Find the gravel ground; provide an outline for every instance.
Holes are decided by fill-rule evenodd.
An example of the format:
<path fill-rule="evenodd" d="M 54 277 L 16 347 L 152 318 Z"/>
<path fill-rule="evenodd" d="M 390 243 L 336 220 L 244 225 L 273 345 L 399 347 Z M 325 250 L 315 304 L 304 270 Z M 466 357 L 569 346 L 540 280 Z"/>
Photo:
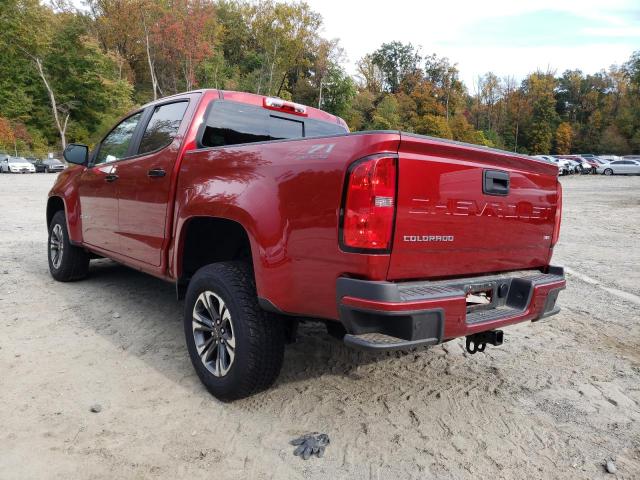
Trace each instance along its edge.
<path fill-rule="evenodd" d="M 477 479 L 550 478 L 557 479 L 640 478 L 640 245 L 640 177 L 572 177 L 563 179 L 565 198 L 563 230 L 554 261 L 569 267 L 568 288 L 560 296 L 561 314 L 535 324 L 524 324 L 506 329 L 505 344 L 474 356 L 465 354 L 461 340 L 417 352 L 373 355 L 350 351 L 316 325 L 302 325 L 298 342 L 287 349 L 283 371 L 276 385 L 269 391 L 232 404 L 222 404 L 205 392 L 188 361 L 181 325 L 181 303 L 175 301 L 173 286 L 105 260 L 94 261 L 88 280 L 69 284 L 55 283 L 48 274 L 44 217 L 46 194 L 54 179 L 54 175 L 0 175 L 0 479 L 59 478 L 222 478 Z M 327 432 L 332 439 L 324 458 L 305 461 L 293 456 L 289 439 L 309 431 Z M 617 474 L 605 473 L 606 460 L 613 460 Z"/>

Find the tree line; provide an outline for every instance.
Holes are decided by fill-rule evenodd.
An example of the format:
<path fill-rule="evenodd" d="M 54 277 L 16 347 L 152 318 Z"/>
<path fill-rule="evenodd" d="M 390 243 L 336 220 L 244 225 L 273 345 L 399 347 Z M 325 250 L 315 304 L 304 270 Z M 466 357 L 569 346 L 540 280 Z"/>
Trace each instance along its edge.
<path fill-rule="evenodd" d="M 271 0 L 253 2 L 238 0 L 85 0 L 85 8 L 76 9 L 66 0 L 0 0 L 0 150 L 42 154 L 72 141 L 95 144 L 115 120 L 131 108 L 153 99 L 191 89 L 209 87 L 270 95 L 321 108 L 344 118 L 352 130 L 396 129 L 533 154 L 585 152 L 622 154 L 640 151 L 640 51 L 635 52 L 623 65 L 615 65 L 591 75 L 573 69 L 562 73 L 535 71 L 519 82 L 514 77 L 500 78 L 489 71 L 468 86 L 462 83 L 456 63 L 436 54 L 424 55 L 418 47 L 400 42 L 384 43 L 356 63 L 357 73 L 349 76 L 344 67 L 346 57 L 337 39 L 327 39 L 321 34 L 322 18 L 305 3 L 284 3 Z"/>

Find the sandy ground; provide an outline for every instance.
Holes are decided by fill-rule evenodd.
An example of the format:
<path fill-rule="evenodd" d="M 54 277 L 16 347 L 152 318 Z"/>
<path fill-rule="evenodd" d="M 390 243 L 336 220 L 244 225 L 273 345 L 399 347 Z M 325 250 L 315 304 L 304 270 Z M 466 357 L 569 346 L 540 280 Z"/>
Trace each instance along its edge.
<path fill-rule="evenodd" d="M 105 260 L 93 262 L 89 279 L 75 284 L 56 283 L 48 275 L 44 218 L 46 194 L 55 176 L 39 174 L 18 176 L 0 175 L 0 479 L 59 478 L 283 478 L 415 479 L 613 478 L 602 466 L 606 459 L 614 458 L 618 478 L 640 479 L 640 177 L 573 177 L 564 179 L 565 207 L 562 236 L 554 260 L 570 268 L 568 289 L 560 295 L 561 314 L 536 324 L 525 324 L 506 329 L 505 345 L 474 356 L 464 353 L 461 340 L 418 352 L 373 355 L 351 352 L 317 325 L 302 325 L 298 343 L 287 348 L 284 369 L 272 390 L 233 404 L 222 404 L 209 395 L 200 384 L 188 360 L 181 325 L 182 304 L 175 301 L 173 286 Z M 332 440 L 324 458 L 305 461 L 293 456 L 288 440 L 307 431 L 327 432 Z M 101 413 L 90 413 L 92 404 L 101 404 Z"/>

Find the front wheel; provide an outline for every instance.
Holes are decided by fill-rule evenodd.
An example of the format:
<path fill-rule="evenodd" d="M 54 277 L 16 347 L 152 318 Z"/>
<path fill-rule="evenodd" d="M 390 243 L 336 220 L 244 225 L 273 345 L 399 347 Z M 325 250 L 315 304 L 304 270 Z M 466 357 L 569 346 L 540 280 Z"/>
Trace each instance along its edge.
<path fill-rule="evenodd" d="M 201 267 L 190 281 L 187 291 L 184 316 L 184 328 L 187 346 L 191 361 L 200 379 L 207 389 L 217 398 L 225 402 L 246 397 L 272 386 L 279 373 L 283 362 L 285 337 L 283 322 L 262 310 L 258 303 L 253 273 L 248 265 L 242 262 L 221 262 Z"/>
<path fill-rule="evenodd" d="M 54 279 L 65 282 L 82 279 L 87 275 L 90 261 L 88 253 L 84 249 L 75 246 L 70 243 L 66 223 L 66 218 L 63 211 L 59 211 L 54 215 L 49 227 L 48 250 L 48 260 L 50 272 Z"/>
<path fill-rule="evenodd" d="M 609 175 L 607 176 L 613 175 L 613 170 L 609 168 L 604 170 L 604 175 Z"/>

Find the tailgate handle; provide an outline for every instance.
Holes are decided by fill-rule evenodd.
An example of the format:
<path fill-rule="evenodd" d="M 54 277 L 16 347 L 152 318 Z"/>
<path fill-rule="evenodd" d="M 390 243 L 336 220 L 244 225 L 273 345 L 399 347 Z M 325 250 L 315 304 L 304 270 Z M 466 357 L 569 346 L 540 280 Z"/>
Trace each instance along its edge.
<path fill-rule="evenodd" d="M 489 195 L 507 195 L 509 192 L 509 187 L 510 183 L 509 172 L 497 170 L 484 170 L 483 177 L 483 193 Z"/>

